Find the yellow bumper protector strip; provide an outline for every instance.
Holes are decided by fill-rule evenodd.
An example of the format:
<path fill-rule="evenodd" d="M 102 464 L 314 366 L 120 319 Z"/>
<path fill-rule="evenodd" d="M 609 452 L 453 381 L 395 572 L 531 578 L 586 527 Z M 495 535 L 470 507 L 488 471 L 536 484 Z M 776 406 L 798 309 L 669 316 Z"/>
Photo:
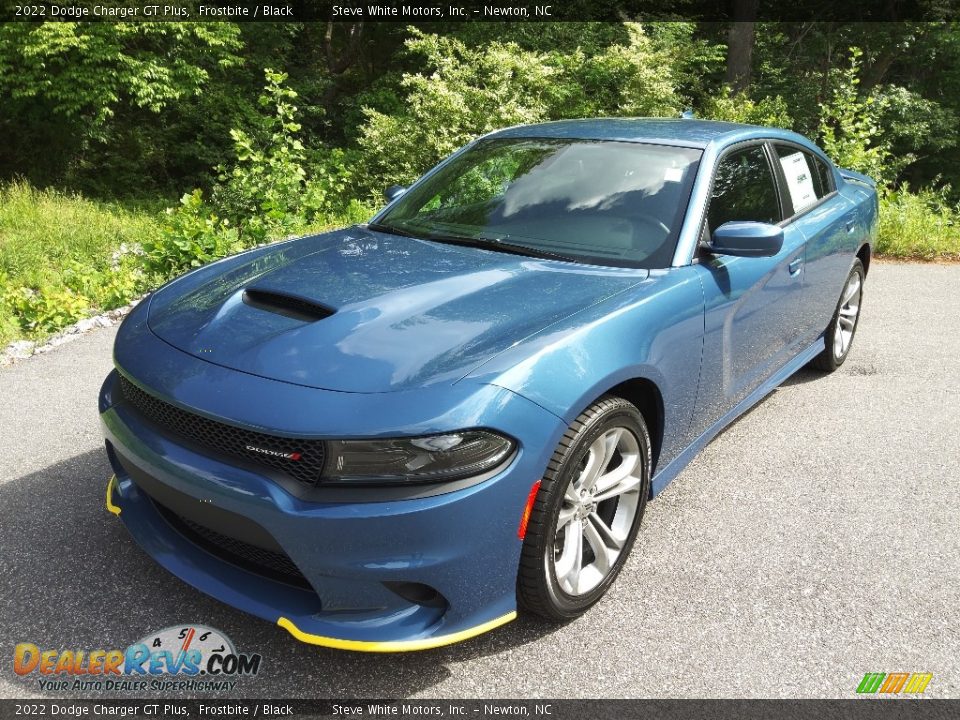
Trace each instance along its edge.
<path fill-rule="evenodd" d="M 113 490 L 117 482 L 117 478 L 116 475 L 112 475 L 106 487 L 106 509 L 111 513 L 117 516 L 121 515 L 121 508 L 113 503 L 112 498 Z"/>
<path fill-rule="evenodd" d="M 515 610 L 482 624 L 454 633 L 427 638 L 405 641 L 366 641 L 342 639 L 311 634 L 303 632 L 291 621 L 283 616 L 278 619 L 277 624 L 288 631 L 293 637 L 305 643 L 337 649 L 364 652 L 404 652 L 424 650 L 452 644 L 463 641 L 494 629 L 515 619 L 517 615 Z"/>

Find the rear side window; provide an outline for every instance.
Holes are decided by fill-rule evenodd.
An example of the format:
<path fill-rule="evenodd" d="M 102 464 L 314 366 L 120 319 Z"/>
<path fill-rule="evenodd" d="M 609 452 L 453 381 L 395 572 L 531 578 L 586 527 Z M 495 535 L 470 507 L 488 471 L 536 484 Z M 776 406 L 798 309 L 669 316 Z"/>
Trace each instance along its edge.
<path fill-rule="evenodd" d="M 833 190 L 829 170 L 824 162 L 811 153 L 790 146 L 776 145 L 776 152 L 783 171 L 787 189 L 788 198 L 792 207 L 791 215 L 802 212 L 815 204 L 822 198 Z"/>
<path fill-rule="evenodd" d="M 729 221 L 752 221 L 776 223 L 783 219 L 771 169 L 762 146 L 757 145 L 730 153 L 721 160 L 717 168 L 708 213 L 708 225 L 711 233 L 718 227 Z"/>

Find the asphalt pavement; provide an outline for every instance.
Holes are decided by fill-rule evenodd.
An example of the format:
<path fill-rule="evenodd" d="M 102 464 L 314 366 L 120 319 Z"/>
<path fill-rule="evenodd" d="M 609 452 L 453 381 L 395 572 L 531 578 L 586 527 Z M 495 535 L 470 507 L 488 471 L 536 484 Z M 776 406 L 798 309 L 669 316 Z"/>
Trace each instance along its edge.
<path fill-rule="evenodd" d="M 42 691 L 34 675 L 23 679 L 12 672 L 13 647 L 22 641 L 48 648 L 123 648 L 154 630 L 191 621 L 212 626 L 227 633 L 241 651 L 263 654 L 261 674 L 237 684 L 236 697 L 502 697 L 852 697 L 865 672 L 931 672 L 927 697 L 960 697 L 960 266 L 873 263 L 867 282 L 861 326 L 848 362 L 833 376 L 803 370 L 722 434 L 648 508 L 638 544 L 611 593 L 581 619 L 557 627 L 527 617 L 460 645 L 405 656 L 344 653 L 301 644 L 277 627 L 220 604 L 155 566 L 104 508 L 104 485 L 110 473 L 97 421 L 96 393 L 110 366 L 114 329 L 99 329 L 63 347 L 0 371 L 0 697 L 77 697 L 85 693 Z"/>

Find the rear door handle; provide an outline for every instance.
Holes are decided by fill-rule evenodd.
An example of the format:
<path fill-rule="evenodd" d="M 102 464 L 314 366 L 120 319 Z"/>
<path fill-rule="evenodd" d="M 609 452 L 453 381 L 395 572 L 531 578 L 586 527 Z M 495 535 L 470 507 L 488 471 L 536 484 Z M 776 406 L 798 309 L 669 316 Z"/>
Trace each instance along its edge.
<path fill-rule="evenodd" d="M 794 276 L 798 274 L 802 267 L 803 262 L 801 258 L 798 257 L 788 264 L 788 271 L 791 276 Z"/>
<path fill-rule="evenodd" d="M 855 231 L 856 225 L 855 221 L 851 220 L 850 220 L 846 222 L 846 228 L 848 233 L 851 233 Z"/>

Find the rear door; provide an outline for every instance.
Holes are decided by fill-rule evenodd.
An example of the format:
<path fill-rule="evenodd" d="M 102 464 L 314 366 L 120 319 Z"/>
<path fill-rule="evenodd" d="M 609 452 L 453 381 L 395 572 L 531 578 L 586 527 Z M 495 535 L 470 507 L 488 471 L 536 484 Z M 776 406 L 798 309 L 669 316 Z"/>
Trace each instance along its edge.
<path fill-rule="evenodd" d="M 777 169 L 785 203 L 784 228 L 799 231 L 806 240 L 805 254 L 804 289 L 801 345 L 809 345 L 825 330 L 830 321 L 855 252 L 859 235 L 854 205 L 837 192 L 834 173 L 827 161 L 808 149 L 791 143 L 777 141 L 773 145 Z"/>

